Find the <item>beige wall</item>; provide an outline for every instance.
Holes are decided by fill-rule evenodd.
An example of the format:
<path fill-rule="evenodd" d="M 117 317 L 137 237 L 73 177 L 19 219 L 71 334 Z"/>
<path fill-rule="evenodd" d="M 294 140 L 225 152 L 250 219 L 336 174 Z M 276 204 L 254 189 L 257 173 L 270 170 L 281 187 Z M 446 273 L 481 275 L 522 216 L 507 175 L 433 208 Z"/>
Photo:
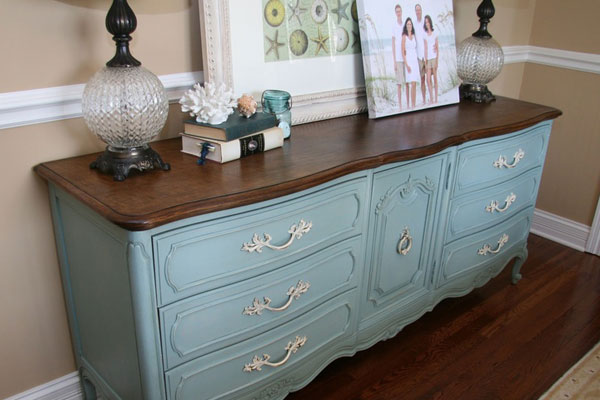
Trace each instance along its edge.
<path fill-rule="evenodd" d="M 7 92 L 84 83 L 114 54 L 114 43 L 103 25 L 109 0 L 3 0 L 0 21 L 3 33 L 0 37 L 0 48 L 3 52 L 3 61 L 0 65 L 0 76 L 12 79 L 0 79 L 0 92 Z M 132 53 L 147 68 L 157 75 L 202 70 L 201 48 L 197 7 L 192 0 L 129 0 L 139 22 L 130 46 Z"/>
<path fill-rule="evenodd" d="M 75 368 L 70 343 L 45 183 L 32 172 L 32 167 L 41 162 L 100 150 L 104 146 L 87 130 L 81 118 L 0 130 L 0 179 L 4 188 L 0 201 L 0 251 L 3 256 L 0 285 L 0 399 L 72 372 Z M 0 69 L 0 93 L 83 83 L 113 55 L 113 43 L 104 28 L 105 9 L 109 0 L 2 0 L 0 50 L 4 56 Z M 598 174 L 584 179 L 596 182 L 594 195 L 589 182 L 574 180 L 581 170 L 589 169 L 598 142 L 593 141 L 593 126 L 598 139 L 598 100 L 592 96 L 578 100 L 582 88 L 595 82 L 594 91 L 598 94 L 597 75 L 567 72 L 547 67 L 513 64 L 505 67 L 501 74 L 490 86 L 495 93 L 537 101 L 562 108 L 566 115 L 558 120 L 553 135 L 539 202 L 543 209 L 589 224 L 591 198 L 598 195 Z M 133 35 L 132 52 L 149 69 L 159 75 L 202 70 L 196 0 L 128 0 L 138 17 L 138 29 Z M 490 26 L 491 33 L 503 46 L 532 44 L 554 47 L 553 43 L 564 43 L 564 49 L 583 51 L 576 39 L 585 27 L 593 26 L 594 20 L 572 31 L 573 38 L 559 42 L 558 17 L 571 10 L 571 3 L 585 4 L 589 15 L 600 15 L 597 0 L 565 2 L 549 0 L 496 0 L 497 13 Z M 478 26 L 475 10 L 480 0 L 454 0 L 458 41 L 470 35 Z M 183 116 L 176 105 L 172 105 L 168 124 L 160 137 L 174 136 L 179 130 Z M 586 198 L 584 206 L 555 197 L 551 189 L 564 186 L 569 181 L 568 191 L 576 198 Z M 579 150 L 560 151 L 579 141 L 586 136 Z M 570 157 L 578 158 L 577 168 L 568 174 Z M 549 27 L 544 25 L 546 18 L 554 18 Z M 582 212 L 570 213 L 573 208 L 581 208 Z"/>
<path fill-rule="evenodd" d="M 562 110 L 564 114 L 555 122 L 551 138 L 537 205 L 539 208 L 586 225 L 591 225 L 600 193 L 600 164 L 597 159 L 600 148 L 600 75 L 596 74 L 538 65 L 528 64 L 525 68 L 520 96 L 522 99 L 554 106 Z M 600 54 L 600 26 L 597 22 L 597 18 L 600 13 L 600 2 L 596 0 L 575 0 L 566 2 L 557 0 L 537 1 L 531 36 L 531 45 L 573 51 Z M 578 18 L 566 18 L 575 14 Z"/>
<path fill-rule="evenodd" d="M 0 201 L 0 254 L 4 255 L 0 268 L 0 338 L 0 398 L 4 398 L 70 373 L 75 370 L 54 241 L 46 183 L 33 173 L 32 167 L 41 162 L 102 150 L 103 146 L 87 129 L 81 118 L 0 130 L 0 181 L 4 184 Z M 4 60 L 0 64 L 0 93 L 84 83 L 114 54 L 114 45 L 103 24 L 109 0 L 2 0 L 0 50 Z M 197 3 L 191 0 L 128 0 L 138 17 L 138 28 L 133 34 L 132 53 L 147 68 L 159 75 L 202 70 L 200 34 Z M 184 117 L 177 105 L 172 105 L 167 125 L 159 138 L 176 135 Z"/>
<path fill-rule="evenodd" d="M 524 100 L 551 105 L 562 110 L 564 114 L 555 121 L 553 128 L 539 193 L 537 207 L 541 209 L 587 225 L 591 225 L 600 193 L 600 111 L 600 75 L 532 64 L 525 67 L 521 96 Z"/>
<path fill-rule="evenodd" d="M 488 26 L 488 30 L 497 41 L 503 46 L 525 45 L 529 44 L 536 0 L 494 0 L 494 4 L 496 11 L 495 15 Z M 478 6 L 482 0 L 454 0 L 455 28 L 457 41 L 459 41 L 469 36 L 477 30 L 479 26 L 478 18 L 476 12 Z"/>
<path fill-rule="evenodd" d="M 540 0 L 537 5 L 533 22 L 531 38 L 531 45 L 588 53 L 600 54 L 600 25 L 597 20 L 600 15 L 600 0 Z"/>

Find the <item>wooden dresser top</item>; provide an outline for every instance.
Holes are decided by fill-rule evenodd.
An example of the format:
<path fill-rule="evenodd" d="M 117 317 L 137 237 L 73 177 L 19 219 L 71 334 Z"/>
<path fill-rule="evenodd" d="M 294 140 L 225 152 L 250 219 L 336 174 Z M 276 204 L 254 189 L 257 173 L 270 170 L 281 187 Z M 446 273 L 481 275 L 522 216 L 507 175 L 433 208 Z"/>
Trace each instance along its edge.
<path fill-rule="evenodd" d="M 123 182 L 113 181 L 112 177 L 90 169 L 89 164 L 96 159 L 98 153 L 44 163 L 34 167 L 37 173 L 75 197 L 112 222 L 129 230 L 145 230 L 170 222 L 197 215 L 263 201 L 309 188 L 352 172 L 377 167 L 387 163 L 419 158 L 436 153 L 450 146 L 481 138 L 486 138 L 512 132 L 561 115 L 561 111 L 553 108 L 506 98 L 498 97 L 497 101 L 489 104 L 476 104 L 468 102 L 373 120 L 364 114 L 293 126 L 291 140 L 286 140 L 284 147 L 223 164 L 208 162 L 203 166 L 196 165 L 196 158 L 180 152 L 181 138 L 155 142 L 151 145 L 171 167 L 171 171 L 154 170 L 141 174 L 134 172 Z"/>

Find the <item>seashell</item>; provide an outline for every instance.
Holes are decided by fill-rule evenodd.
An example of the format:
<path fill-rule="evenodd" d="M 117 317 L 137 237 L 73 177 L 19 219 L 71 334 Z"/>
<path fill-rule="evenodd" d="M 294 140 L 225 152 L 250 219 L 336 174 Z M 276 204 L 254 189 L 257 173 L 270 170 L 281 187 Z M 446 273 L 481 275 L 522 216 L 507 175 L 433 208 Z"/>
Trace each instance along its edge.
<path fill-rule="evenodd" d="M 192 117 L 196 117 L 197 122 L 214 125 L 222 123 L 226 121 L 229 115 L 233 113 L 236 102 L 233 96 L 233 90 L 229 88 L 223 83 L 217 85 L 211 82 L 206 82 L 203 86 L 197 83 L 183 95 L 179 101 L 183 112 L 189 112 Z"/>
<path fill-rule="evenodd" d="M 247 118 L 251 117 L 252 115 L 256 113 L 257 107 L 257 103 L 253 97 L 253 96 L 247 94 L 243 94 L 238 100 L 238 110 L 240 114 Z"/>

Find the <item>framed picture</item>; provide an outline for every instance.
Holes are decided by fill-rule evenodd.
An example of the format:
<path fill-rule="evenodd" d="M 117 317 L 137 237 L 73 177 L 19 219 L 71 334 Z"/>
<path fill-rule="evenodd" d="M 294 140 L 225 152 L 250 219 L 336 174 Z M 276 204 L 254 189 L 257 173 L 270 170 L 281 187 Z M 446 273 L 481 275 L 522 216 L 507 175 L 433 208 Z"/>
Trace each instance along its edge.
<path fill-rule="evenodd" d="M 460 102 L 458 88 L 460 83 L 457 73 L 454 22 L 452 0 L 358 0 L 358 12 L 369 117 L 374 118 Z"/>
<path fill-rule="evenodd" d="M 199 0 L 202 35 L 202 46 L 205 81 L 224 82 L 233 89 L 236 97 L 248 92 L 259 100 L 263 91 L 269 89 L 277 89 L 289 92 L 292 96 L 292 123 L 297 124 L 358 113 L 366 111 L 366 103 L 356 0 Z"/>

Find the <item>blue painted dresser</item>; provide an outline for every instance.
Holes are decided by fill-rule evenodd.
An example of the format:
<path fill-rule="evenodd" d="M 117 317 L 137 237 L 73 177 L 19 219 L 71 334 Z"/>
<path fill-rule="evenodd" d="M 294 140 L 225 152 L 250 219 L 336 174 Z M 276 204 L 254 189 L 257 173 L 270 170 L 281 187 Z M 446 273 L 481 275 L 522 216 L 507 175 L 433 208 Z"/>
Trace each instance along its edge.
<path fill-rule="evenodd" d="M 332 359 L 353 354 L 393 335 L 447 297 L 463 295 L 493 278 L 514 258 L 512 277 L 516 284 L 527 255 L 527 240 L 553 118 L 561 114 L 557 109 L 501 98 L 491 105 L 462 104 L 374 121 L 360 115 L 294 127 L 292 139 L 279 149 L 226 164 L 196 167 L 193 157 L 179 153 L 179 140 L 160 142 L 153 145 L 174 167 L 169 173 L 158 171 L 131 177 L 121 184 L 86 168 L 93 155 L 41 164 L 35 170 L 48 181 L 59 256 L 75 354 L 87 397 L 94 398 L 97 393 L 108 399 L 279 399 L 309 383 Z"/>

